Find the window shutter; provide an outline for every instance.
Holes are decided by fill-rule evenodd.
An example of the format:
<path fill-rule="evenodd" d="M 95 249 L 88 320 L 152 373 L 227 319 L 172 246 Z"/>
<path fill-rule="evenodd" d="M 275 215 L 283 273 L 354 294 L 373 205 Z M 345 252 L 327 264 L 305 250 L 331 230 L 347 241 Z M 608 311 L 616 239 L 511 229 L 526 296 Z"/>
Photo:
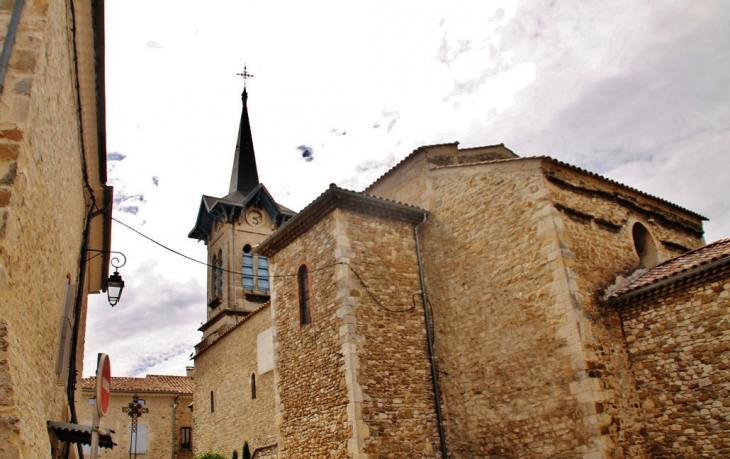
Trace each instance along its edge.
<path fill-rule="evenodd" d="M 242 270 L 242 280 L 244 289 L 253 290 L 254 286 L 254 279 L 253 256 L 249 253 L 243 253 Z"/>
<path fill-rule="evenodd" d="M 268 258 L 263 256 L 258 256 L 258 270 L 257 274 L 258 282 L 258 287 L 260 290 L 267 291 L 269 290 L 269 265 Z"/>
<path fill-rule="evenodd" d="M 65 292 L 63 309 L 60 323 L 59 342 L 57 355 L 56 368 L 55 370 L 60 382 L 65 382 L 67 378 L 68 374 L 73 325 L 73 313 L 76 289 L 76 284 L 71 284 L 67 282 Z"/>
<path fill-rule="evenodd" d="M 131 434 L 131 424 L 130 427 L 130 440 L 129 453 L 135 453 L 135 445 L 136 447 L 136 454 L 143 454 L 147 453 L 148 425 L 144 424 L 137 424 L 137 437 L 135 443 L 135 438 Z"/>

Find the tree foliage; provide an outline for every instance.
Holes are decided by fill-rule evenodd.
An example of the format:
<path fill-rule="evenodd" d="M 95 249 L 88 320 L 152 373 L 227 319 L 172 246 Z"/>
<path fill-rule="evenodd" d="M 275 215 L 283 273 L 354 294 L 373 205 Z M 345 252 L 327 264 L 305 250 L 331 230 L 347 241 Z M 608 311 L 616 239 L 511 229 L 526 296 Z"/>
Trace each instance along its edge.
<path fill-rule="evenodd" d="M 225 459 L 225 457 L 217 453 L 206 452 L 195 456 L 194 457 L 193 459 Z"/>
<path fill-rule="evenodd" d="M 243 446 L 242 455 L 242 459 L 251 459 L 251 455 L 249 447 L 247 442 L 244 442 Z"/>

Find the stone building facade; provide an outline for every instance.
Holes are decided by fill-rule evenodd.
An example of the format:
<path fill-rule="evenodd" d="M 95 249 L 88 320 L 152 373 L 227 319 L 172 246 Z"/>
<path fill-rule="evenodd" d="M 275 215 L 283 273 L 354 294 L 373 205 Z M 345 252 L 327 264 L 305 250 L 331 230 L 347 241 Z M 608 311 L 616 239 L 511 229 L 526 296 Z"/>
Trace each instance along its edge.
<path fill-rule="evenodd" d="M 130 445 L 134 445 L 134 438 L 130 436 L 131 430 L 131 417 L 122 409 L 129 406 L 134 394 L 143 400 L 148 411 L 138 418 L 137 451 L 141 457 L 153 459 L 190 459 L 194 456 L 192 448 L 193 416 L 190 406 L 193 400 L 193 378 L 186 376 L 148 375 L 143 378 L 121 377 L 112 377 L 111 386 L 111 397 L 107 416 L 101 418 L 101 428 L 114 430 L 114 442 L 118 444 L 113 449 L 101 448 L 98 457 L 108 459 L 127 459 L 130 455 Z M 84 408 L 80 415 L 84 424 L 91 425 L 94 407 L 90 402 L 95 396 L 95 377 L 82 379 L 83 390 L 81 404 Z M 86 445 L 85 449 L 87 456 L 91 450 Z"/>
<path fill-rule="evenodd" d="M 74 392 L 83 357 L 87 294 L 102 291 L 108 272 L 110 241 L 110 221 L 100 212 L 111 213 L 112 189 L 106 186 L 105 111 L 104 102 L 103 1 L 30 0 L 25 2 L 0 2 L 2 47 L 9 57 L 7 71 L 0 82 L 0 293 L 0 458 L 77 457 L 76 446 L 63 441 L 63 433 L 48 427 L 48 423 L 78 422 L 78 392 Z"/>
<path fill-rule="evenodd" d="M 205 432 L 206 450 L 215 450 L 214 431 L 226 423 L 207 412 L 211 393 L 224 393 L 228 401 L 244 400 L 248 387 L 240 381 L 262 357 L 253 336 L 270 329 L 273 353 L 273 402 L 265 406 L 267 425 L 274 418 L 277 457 L 408 458 L 412 457 L 649 458 L 682 442 L 660 428 L 689 424 L 675 421 L 687 408 L 678 408 L 671 422 L 649 409 L 668 397 L 658 382 L 642 382 L 646 378 L 627 338 L 637 326 L 625 308 L 613 307 L 606 297 L 648 268 L 660 267 L 703 245 L 702 215 L 549 157 L 520 158 L 503 145 L 461 149 L 454 143 L 419 148 L 359 194 L 333 185 L 304 210 L 271 226 L 270 235 L 251 244 L 253 256 L 267 259 L 270 303 L 255 313 L 245 309 L 215 337 L 206 328 L 195 358 L 200 385 L 196 386 L 195 406 L 204 404 L 204 413 L 195 414 L 197 432 Z M 717 338 L 707 359 L 717 370 L 703 369 L 716 392 L 706 398 L 708 413 L 681 430 L 694 444 L 671 458 L 701 449 L 724 452 L 724 424 L 730 421 L 719 398 L 724 392 L 724 325 L 728 312 L 722 301 L 721 281 L 712 280 L 718 306 L 707 315 L 720 323 L 702 327 Z M 237 416 L 234 422 L 239 430 L 258 432 L 253 417 Z M 213 229 L 206 242 L 231 241 L 226 232 L 217 240 Z M 653 350 L 650 355 L 664 365 L 664 357 Z M 666 314 L 651 313 L 652 320 L 663 321 Z M 200 227 L 204 198 L 195 231 Z M 231 366 L 233 355 L 243 364 Z"/>
<path fill-rule="evenodd" d="M 271 314 L 271 306 L 267 303 L 246 317 L 210 345 L 198 349 L 195 361 L 196 385 L 194 396 L 194 448 L 196 453 L 209 452 L 219 452 L 228 457 L 235 449 L 240 453 L 244 442 L 248 442 L 252 449 L 276 443 L 277 431 L 274 413 L 274 383 Z"/>
<path fill-rule="evenodd" d="M 333 186 L 301 214 L 305 221 L 295 217 L 283 232 L 276 233 L 256 250 L 271 257 L 274 273 L 307 272 L 307 276 L 274 278 L 273 298 L 276 352 L 277 406 L 280 457 L 317 457 L 328 451 L 329 457 L 432 457 L 440 448 L 424 316 L 420 306 L 420 284 L 416 246 L 413 239 L 414 227 L 423 221 L 424 212 L 417 208 L 368 197 Z M 299 302 L 303 287 L 311 292 L 306 306 Z"/>
<path fill-rule="evenodd" d="M 724 239 L 678 257 L 654 268 L 610 296 L 610 304 L 620 313 L 632 368 L 648 434 L 647 447 L 653 457 L 671 458 L 730 457 L 730 239 Z"/>
<path fill-rule="evenodd" d="M 662 242 L 656 255 L 661 261 L 676 254 L 676 247 L 691 248 L 702 244 L 701 216 L 550 158 L 517 158 L 502 146 L 460 150 L 456 144 L 422 148 L 367 189 L 368 193 L 429 209 L 430 217 L 423 230 L 424 260 L 428 291 L 433 310 L 440 380 L 449 452 L 455 457 L 548 457 L 558 455 L 596 457 L 612 453 L 627 457 L 643 457 L 640 415 L 621 334 L 620 319 L 610 310 L 601 306 L 598 293 L 613 282 L 618 274 L 636 269 L 642 262 L 636 251 L 632 228 L 638 222 Z M 413 190 L 412 182 L 421 183 L 422 191 Z M 400 170 L 413 179 L 401 181 Z"/>

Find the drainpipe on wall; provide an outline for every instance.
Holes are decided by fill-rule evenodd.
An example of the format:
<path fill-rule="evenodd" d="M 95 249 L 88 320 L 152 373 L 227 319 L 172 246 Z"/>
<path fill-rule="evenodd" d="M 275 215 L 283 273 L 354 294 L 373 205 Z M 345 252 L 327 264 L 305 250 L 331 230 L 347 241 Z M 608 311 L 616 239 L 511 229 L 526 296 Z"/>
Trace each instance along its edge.
<path fill-rule="evenodd" d="M 24 4 L 24 0 L 16 0 L 13 10 L 7 33 L 2 50 L 2 54 L 0 54 L 0 93 L 2 93 L 4 89 L 4 84 L 9 62 L 11 50 L 13 46 L 21 14 Z"/>
<path fill-rule="evenodd" d="M 91 207 L 87 215 L 80 255 L 79 275 L 74 309 L 71 347 L 68 376 L 66 384 L 66 392 L 68 405 L 70 413 L 70 420 L 72 424 L 78 424 L 78 419 L 75 404 L 76 367 L 78 340 L 81 326 L 80 319 L 83 302 L 85 295 L 85 286 L 87 266 L 87 261 L 90 227 L 93 214 Z M 80 458 L 84 458 L 81 443 L 76 443 L 77 450 Z M 68 444 L 64 454 L 67 459 L 69 457 L 69 453 L 70 444 Z"/>
<path fill-rule="evenodd" d="M 176 441 L 176 410 L 179 404 L 178 400 L 180 396 L 179 394 L 174 397 L 172 407 L 172 421 L 171 444 L 171 459 L 175 459 L 176 455 L 176 450 L 175 452 L 177 442 Z"/>
<path fill-rule="evenodd" d="M 447 451 L 442 411 L 437 369 L 437 363 L 435 357 L 432 330 L 432 323 L 429 311 L 424 271 L 418 232 L 421 226 L 426 223 L 428 214 L 424 212 L 423 217 L 423 221 L 414 228 L 414 234 L 416 246 L 420 283 L 424 313 L 429 356 L 431 365 L 431 372 L 435 401 L 437 419 L 440 442 L 441 453 L 442 459 L 447 459 Z"/>

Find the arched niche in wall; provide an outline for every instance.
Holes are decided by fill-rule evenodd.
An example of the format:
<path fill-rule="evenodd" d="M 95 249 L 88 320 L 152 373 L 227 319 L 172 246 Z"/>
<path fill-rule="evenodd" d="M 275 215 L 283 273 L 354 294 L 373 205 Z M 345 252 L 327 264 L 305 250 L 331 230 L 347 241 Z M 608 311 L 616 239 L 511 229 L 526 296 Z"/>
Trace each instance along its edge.
<path fill-rule="evenodd" d="M 641 223 L 636 222 L 632 228 L 632 236 L 636 252 L 643 267 L 649 269 L 655 267 L 658 261 L 658 253 L 656 244 L 648 229 Z"/>

